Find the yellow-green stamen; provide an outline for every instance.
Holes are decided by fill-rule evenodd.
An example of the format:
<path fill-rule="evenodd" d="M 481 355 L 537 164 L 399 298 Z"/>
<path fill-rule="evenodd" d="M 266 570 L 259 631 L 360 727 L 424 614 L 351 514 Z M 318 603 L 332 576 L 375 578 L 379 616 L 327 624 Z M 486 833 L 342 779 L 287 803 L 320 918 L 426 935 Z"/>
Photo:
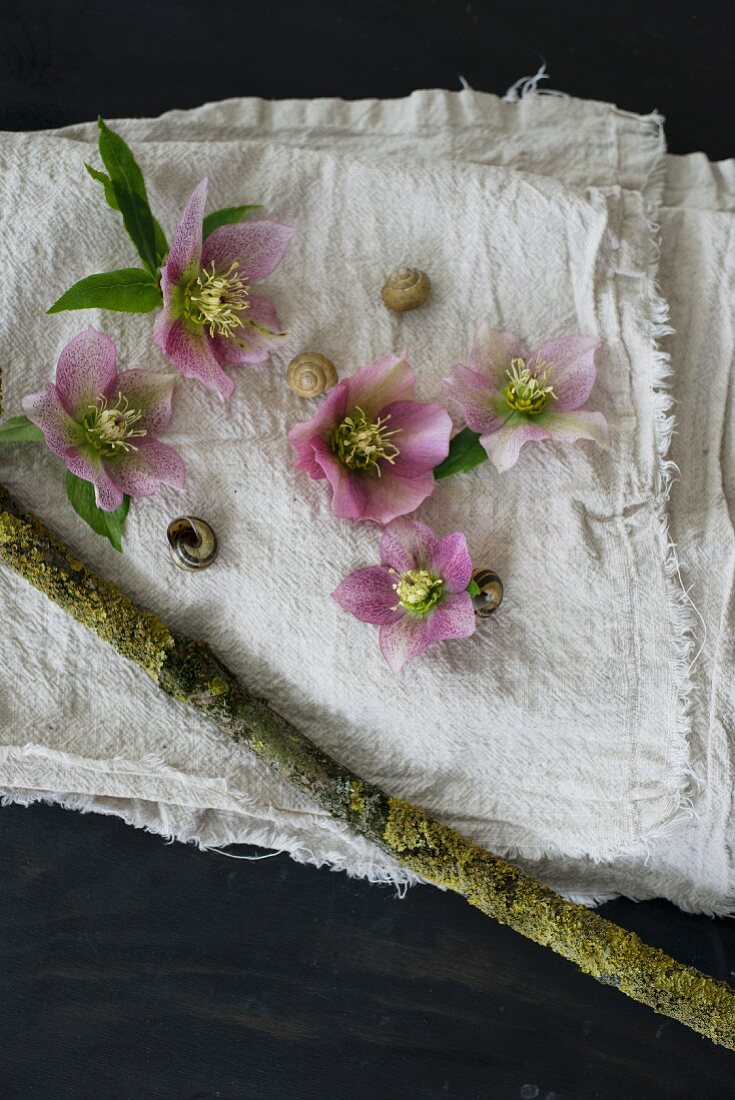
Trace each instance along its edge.
<path fill-rule="evenodd" d="M 184 289 L 184 316 L 192 322 L 209 328 L 210 336 L 220 335 L 229 338 L 233 330 L 245 323 L 239 314 L 249 308 L 249 286 L 242 278 L 236 263 L 232 263 L 229 269 L 223 273 L 218 273 L 213 262 L 211 270 L 203 269 Z"/>
<path fill-rule="evenodd" d="M 121 452 L 129 452 L 137 449 L 136 445 L 130 442 L 131 438 L 142 437 L 147 434 L 147 429 L 134 426 L 141 420 L 142 412 L 130 406 L 128 400 L 119 391 L 116 402 L 110 406 L 106 397 L 100 396 L 94 404 L 88 406 L 82 419 L 87 441 L 105 458 Z"/>
<path fill-rule="evenodd" d="M 509 380 L 504 389 L 504 396 L 508 405 L 513 411 L 535 416 L 545 408 L 550 398 L 555 400 L 556 396 L 548 380 L 553 365 L 535 361 L 533 373 L 523 358 L 512 358 L 511 367 L 506 373 Z"/>
<path fill-rule="evenodd" d="M 332 434 L 331 445 L 333 451 L 341 462 L 351 470 L 362 470 L 381 476 L 381 461 L 393 464 L 400 453 L 399 448 L 392 442 L 392 438 L 399 433 L 401 429 L 388 430 L 390 415 L 370 421 L 360 407 L 355 407 L 351 415 L 344 418 Z"/>
<path fill-rule="evenodd" d="M 441 599 L 443 592 L 443 579 L 424 569 L 414 569 L 401 574 L 400 579 L 393 586 L 398 598 L 398 602 L 393 610 L 399 607 L 414 615 L 423 616 L 433 609 Z"/>

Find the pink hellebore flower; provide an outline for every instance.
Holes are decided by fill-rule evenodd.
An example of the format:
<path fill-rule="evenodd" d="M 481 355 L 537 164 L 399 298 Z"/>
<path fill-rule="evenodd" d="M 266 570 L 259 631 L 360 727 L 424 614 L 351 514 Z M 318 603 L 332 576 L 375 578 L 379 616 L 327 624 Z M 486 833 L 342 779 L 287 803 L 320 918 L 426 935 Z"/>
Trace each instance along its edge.
<path fill-rule="evenodd" d="M 381 565 L 361 569 L 348 576 L 331 595 L 338 603 L 357 618 L 380 627 L 379 642 L 381 651 L 392 671 L 398 672 L 405 662 L 421 654 L 429 645 L 443 640 L 465 638 L 475 631 L 476 623 L 472 598 L 467 590 L 472 574 L 472 565 L 464 533 L 455 532 L 440 539 L 423 523 L 402 517 L 385 528 L 380 543 Z"/>
<path fill-rule="evenodd" d="M 269 276 L 277 267 L 296 231 L 292 227 L 272 221 L 245 222 L 222 225 L 202 240 L 204 210 L 207 191 L 206 177 L 194 191 L 178 224 L 161 279 L 164 307 L 154 323 L 154 341 L 185 378 L 195 378 L 217 393 L 223 401 L 232 395 L 234 384 L 222 367 L 261 363 L 267 359 L 271 349 L 287 339 L 271 301 L 250 294 L 251 283 Z"/>
<path fill-rule="evenodd" d="M 604 415 L 582 408 L 589 396 L 596 378 L 595 352 L 601 341 L 595 338 L 582 336 L 561 337 L 547 341 L 530 354 L 516 334 L 492 329 L 486 320 L 479 326 L 468 365 L 457 364 L 445 384 L 448 397 L 459 405 L 469 428 L 480 434 L 480 442 L 497 469 L 502 472 L 514 465 L 524 443 L 551 439 L 568 445 L 579 439 L 589 439 L 603 446 L 607 444 L 608 430 Z"/>
<path fill-rule="evenodd" d="M 435 484 L 433 469 L 447 457 L 452 424 L 448 412 L 440 404 L 414 401 L 415 376 L 403 354 L 390 355 L 342 380 L 328 395 L 313 418 L 295 425 L 287 437 L 296 453 L 296 467 L 307 472 L 312 479 L 328 479 L 333 490 L 332 511 L 337 517 L 354 520 L 371 520 L 382 524 L 416 509 L 433 491 Z"/>
<path fill-rule="evenodd" d="M 96 504 L 104 511 L 113 511 L 121 505 L 125 493 L 132 497 L 152 495 L 160 481 L 179 489 L 185 485 L 185 467 L 180 455 L 154 437 L 170 422 L 175 374 L 132 369 L 118 374 L 116 346 L 110 338 L 90 327 L 70 340 L 59 355 L 55 380 L 38 393 L 26 396 L 22 401 L 23 411 L 44 433 L 49 448 L 64 460 L 68 469 L 77 476 L 94 484 Z"/>

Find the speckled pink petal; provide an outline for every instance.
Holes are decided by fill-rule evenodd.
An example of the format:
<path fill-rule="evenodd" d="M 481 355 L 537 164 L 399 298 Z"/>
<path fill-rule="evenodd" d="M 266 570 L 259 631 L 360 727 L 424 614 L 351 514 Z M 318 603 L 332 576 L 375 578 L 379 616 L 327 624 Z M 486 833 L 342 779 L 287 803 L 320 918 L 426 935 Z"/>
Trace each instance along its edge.
<path fill-rule="evenodd" d="M 535 362 L 549 363 L 553 364 L 548 376 L 548 381 L 553 387 L 556 398 L 554 405 L 554 411 L 566 411 L 578 409 L 586 402 L 593 388 L 596 376 L 595 353 L 601 342 L 598 338 L 583 336 L 566 336 L 546 341 L 531 355 L 528 365 L 533 372 Z"/>
<path fill-rule="evenodd" d="M 427 568 L 435 553 L 438 541 L 432 530 L 422 522 L 404 517 L 396 519 L 385 528 L 380 541 L 380 556 L 382 564 L 400 574 L 416 568 Z"/>
<path fill-rule="evenodd" d="M 393 403 L 383 408 L 382 417 L 390 418 L 388 428 L 399 431 L 391 440 L 399 450 L 399 454 L 391 467 L 394 472 L 404 477 L 414 477 L 431 471 L 447 457 L 452 429 L 452 421 L 446 409 L 437 403 L 423 403 L 415 401 L 402 401 Z"/>
<path fill-rule="evenodd" d="M 333 598 L 347 611 L 362 621 L 376 625 L 383 625 L 397 621 L 405 613 L 400 609 L 395 609 L 398 601 L 394 587 L 397 577 L 385 568 L 378 565 L 358 570 L 345 578 L 332 594 Z"/>
<path fill-rule="evenodd" d="M 58 394 L 67 412 L 75 419 L 79 419 L 87 406 L 95 403 L 102 395 L 111 396 L 117 376 L 117 357 L 115 344 L 110 338 L 90 326 L 71 339 L 61 351 L 56 370 L 56 385 Z"/>
<path fill-rule="evenodd" d="M 363 477 L 362 481 L 366 498 L 365 508 L 362 518 L 384 525 L 396 518 L 413 512 L 429 497 L 436 487 L 436 481 L 432 473 L 410 478 L 403 478 L 385 468 L 381 477 Z"/>
<path fill-rule="evenodd" d="M 562 412 L 555 409 L 544 415 L 544 425 L 548 430 L 549 437 L 553 440 L 566 444 L 570 444 L 582 439 L 591 440 L 604 448 L 608 442 L 608 426 L 605 418 L 602 413 L 582 409 L 568 412 Z"/>
<path fill-rule="evenodd" d="M 105 461 L 109 476 L 120 489 L 132 497 L 147 496 L 155 492 L 160 482 L 178 489 L 183 489 L 186 481 L 186 469 L 183 461 L 177 452 L 165 444 L 157 440 L 144 438 L 139 441 L 137 450 L 121 454 Z"/>
<path fill-rule="evenodd" d="M 207 388 L 216 392 L 223 402 L 230 397 L 234 390 L 234 383 L 225 373 L 217 361 L 212 350 L 210 337 L 202 331 L 193 331 L 187 328 L 181 318 L 169 322 L 165 334 L 161 333 L 163 340 L 163 351 L 172 364 L 177 367 L 183 377 L 198 380 Z"/>
<path fill-rule="evenodd" d="M 483 320 L 478 327 L 469 359 L 469 367 L 485 376 L 497 390 L 501 390 L 507 380 L 506 372 L 511 367 L 511 360 L 515 357 L 527 358 L 527 352 L 524 343 L 516 334 L 492 328 L 488 320 Z"/>
<path fill-rule="evenodd" d="M 57 455 L 63 457 L 68 448 L 80 442 L 83 434 L 80 428 L 70 416 L 62 404 L 54 383 L 49 383 L 44 389 L 37 393 L 25 396 L 21 402 L 21 407 L 26 416 L 43 431 L 48 447 Z"/>
<path fill-rule="evenodd" d="M 149 371 L 135 368 L 118 374 L 115 389 L 129 402 L 130 406 L 141 413 L 141 418 L 135 426 L 155 435 L 164 429 L 170 421 L 172 413 L 172 401 L 173 391 L 178 375 L 172 372 Z"/>
<path fill-rule="evenodd" d="M 430 643 L 427 636 L 427 620 L 414 618 L 406 614 L 394 623 L 386 625 L 380 627 L 379 638 L 380 650 L 393 673 L 398 673 L 406 662 L 418 656 L 425 651 Z"/>
<path fill-rule="evenodd" d="M 521 449 L 526 443 L 533 441 L 542 441 L 550 438 L 550 431 L 545 427 L 523 420 L 518 417 L 513 417 L 506 425 L 496 432 L 480 437 L 480 442 L 498 471 L 504 472 L 511 468 L 517 460 Z"/>
<path fill-rule="evenodd" d="M 217 271 L 226 271 L 234 263 L 238 264 L 248 281 L 266 278 L 278 267 L 296 231 L 293 227 L 273 221 L 245 221 L 237 224 L 219 226 L 204 241 L 202 252 L 202 267 L 209 267 L 213 262 Z"/>
<path fill-rule="evenodd" d="M 92 459 L 89 455 L 70 448 L 65 455 L 66 467 L 76 476 L 93 484 L 95 488 L 95 498 L 97 506 L 104 511 L 114 511 L 122 504 L 123 492 L 112 480 L 100 459 L 96 457 Z"/>
<path fill-rule="evenodd" d="M 470 581 L 472 573 L 472 564 L 465 535 L 461 532 L 454 532 L 442 538 L 437 543 L 429 564 L 430 571 L 441 577 L 444 581 L 446 591 L 452 593 L 460 593 L 465 591 Z"/>
<path fill-rule="evenodd" d="M 223 366 L 263 363 L 267 359 L 274 348 L 283 344 L 289 339 L 290 333 L 283 331 L 274 306 L 268 299 L 253 296 L 249 297 L 249 308 L 241 313 L 244 324 L 233 331 L 232 337 L 214 336 L 212 343 L 213 351 L 219 363 Z"/>
<path fill-rule="evenodd" d="M 306 421 L 296 423 L 288 433 L 288 441 L 296 453 L 296 468 L 301 469 L 308 469 L 312 466 L 314 452 L 312 444 L 315 439 L 322 441 L 332 428 L 339 424 L 346 414 L 346 406 L 348 395 L 347 381 L 343 380 L 322 401 L 315 416 Z"/>
<path fill-rule="evenodd" d="M 495 431 L 502 425 L 504 417 L 496 411 L 495 406 L 498 400 L 499 392 L 495 384 L 480 372 L 458 363 L 453 369 L 452 373 L 444 382 L 446 396 L 460 408 L 465 424 L 474 431 L 483 434 Z"/>
<path fill-rule="evenodd" d="M 373 363 L 360 368 L 346 380 L 349 390 L 347 402 L 348 413 L 359 406 L 370 420 L 376 418 L 386 406 L 395 402 L 411 400 L 414 394 L 415 384 L 415 374 L 405 359 L 407 354 L 405 350 L 399 355 L 388 355 Z"/>
<path fill-rule="evenodd" d="M 456 592 L 445 595 L 437 607 L 427 615 L 426 624 L 426 633 L 428 644 L 433 644 L 445 640 L 466 638 L 473 634 L 476 628 L 476 620 L 471 596 L 466 592 Z"/>
<path fill-rule="evenodd" d="M 206 176 L 194 190 L 177 225 L 169 254 L 164 269 L 164 293 L 168 288 L 168 284 L 178 284 L 186 272 L 201 268 L 202 242 L 202 226 L 207 193 L 208 182 Z"/>

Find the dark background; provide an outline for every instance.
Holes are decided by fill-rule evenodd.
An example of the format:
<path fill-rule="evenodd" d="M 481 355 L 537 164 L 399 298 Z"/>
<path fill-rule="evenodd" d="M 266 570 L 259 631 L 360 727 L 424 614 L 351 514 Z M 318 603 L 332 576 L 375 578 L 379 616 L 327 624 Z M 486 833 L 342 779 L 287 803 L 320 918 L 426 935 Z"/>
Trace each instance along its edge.
<path fill-rule="evenodd" d="M 570 965 L 481 916 L 458 898 L 422 887 L 398 901 L 390 891 L 293 863 L 286 855 L 247 864 L 164 841 L 109 819 L 51 808 L 11 806 L 0 811 L 0 1100 L 75 1098 L 79 1100 L 341 1100 L 447 1098 L 455 1100 L 636 1100 L 735 1096 L 735 1056 L 578 974 Z M 399 96 L 419 87 L 458 87 L 461 73 L 474 88 L 499 93 L 547 60 L 554 88 L 641 112 L 663 111 L 672 152 L 705 151 L 715 159 L 732 155 L 735 33 L 730 5 L 650 2 L 449 2 L 442 0 L 299 2 L 295 0 L 54 3 L 0 3 L 0 127 L 26 130 L 93 118 L 150 114 L 228 96 Z M 605 905 L 604 912 L 689 963 L 727 980 L 735 977 L 735 924 L 683 915 L 665 903 Z"/>

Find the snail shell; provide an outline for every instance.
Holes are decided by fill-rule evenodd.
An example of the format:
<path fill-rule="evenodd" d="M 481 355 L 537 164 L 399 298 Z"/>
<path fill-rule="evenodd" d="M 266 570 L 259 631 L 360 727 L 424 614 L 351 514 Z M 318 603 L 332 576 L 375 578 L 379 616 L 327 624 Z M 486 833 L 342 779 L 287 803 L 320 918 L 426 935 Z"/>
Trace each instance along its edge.
<path fill-rule="evenodd" d="M 502 581 L 498 574 L 491 569 L 479 568 L 473 572 L 472 579 L 478 586 L 480 590 L 479 594 L 473 597 L 473 605 L 476 617 L 480 619 L 488 618 L 501 605 L 503 598 L 503 586 Z"/>
<path fill-rule="evenodd" d="M 338 375 L 334 365 L 326 356 L 313 352 L 306 352 L 296 356 L 289 364 L 287 372 L 287 383 L 291 389 L 299 395 L 306 398 L 315 397 L 336 384 Z"/>
<path fill-rule="evenodd" d="M 180 568 L 190 570 L 199 570 L 207 568 L 214 562 L 218 552 L 217 540 L 213 530 L 207 522 L 196 516 L 183 516 L 174 519 L 168 524 L 167 537 L 172 560 Z"/>
<path fill-rule="evenodd" d="M 428 275 L 422 271 L 406 266 L 401 266 L 391 273 L 387 278 L 381 292 L 384 304 L 393 311 L 401 312 L 415 309 L 424 304 L 430 294 L 431 284 Z"/>

